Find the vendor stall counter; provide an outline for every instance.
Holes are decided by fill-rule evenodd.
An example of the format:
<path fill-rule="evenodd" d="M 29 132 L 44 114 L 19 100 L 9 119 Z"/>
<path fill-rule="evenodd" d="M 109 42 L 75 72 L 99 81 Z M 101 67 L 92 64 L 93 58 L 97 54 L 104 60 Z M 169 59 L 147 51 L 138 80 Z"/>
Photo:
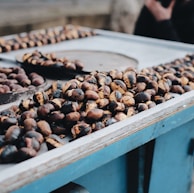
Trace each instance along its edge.
<path fill-rule="evenodd" d="M 122 121 L 118 122 L 103 129 L 73 141 L 59 148 L 49 151 L 31 159 L 15 164 L 0 164 L 0 193 L 33 193 L 38 192 L 42 193 L 55 192 L 62 192 L 67 193 L 74 190 L 67 190 L 67 186 L 72 185 L 76 191 L 76 187 L 82 186 L 79 192 L 102 193 L 141 193 L 145 192 L 150 193 L 190 193 L 191 188 L 193 168 L 194 110 L 194 90 L 178 96 L 151 109 L 139 113 Z M 108 51 L 125 55 L 134 59 L 137 61 L 137 69 L 140 69 L 172 61 L 177 58 L 181 58 L 190 53 L 194 53 L 194 46 L 187 44 L 147 38 L 101 30 L 96 30 L 97 36 L 74 40 L 65 41 L 57 44 L 49 45 L 38 48 L 39 50 L 48 52 L 66 50 L 93 50 Z M 5 53 L 4 55 L 14 58 L 16 55 L 24 53 L 35 48 L 32 48 Z M 12 65 L 14 64 L 2 60 L 4 65 Z"/>

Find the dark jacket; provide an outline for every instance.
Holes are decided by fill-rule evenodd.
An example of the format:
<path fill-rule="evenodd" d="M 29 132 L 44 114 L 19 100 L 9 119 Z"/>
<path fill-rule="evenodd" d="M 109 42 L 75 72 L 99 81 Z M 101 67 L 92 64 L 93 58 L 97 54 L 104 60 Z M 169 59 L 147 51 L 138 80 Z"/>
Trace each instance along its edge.
<path fill-rule="evenodd" d="M 166 20 L 159 22 L 157 22 L 153 16 L 145 6 L 143 7 L 136 23 L 134 34 L 149 37 L 163 39 L 177 41 L 194 44 L 194 0 L 192 0 L 188 3 L 184 4 L 177 1 L 174 8 L 171 20 Z"/>

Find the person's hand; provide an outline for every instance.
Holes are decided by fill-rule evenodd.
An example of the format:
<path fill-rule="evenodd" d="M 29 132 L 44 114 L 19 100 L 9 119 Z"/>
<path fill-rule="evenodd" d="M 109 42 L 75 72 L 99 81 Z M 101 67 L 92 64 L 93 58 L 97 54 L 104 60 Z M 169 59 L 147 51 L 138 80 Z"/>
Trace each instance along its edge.
<path fill-rule="evenodd" d="M 171 1 L 168 7 L 167 8 L 163 7 L 159 1 L 155 0 L 145 0 L 145 5 L 152 14 L 156 20 L 156 21 L 160 21 L 167 20 L 171 19 L 172 14 L 175 3 L 176 0 L 171 0 Z"/>

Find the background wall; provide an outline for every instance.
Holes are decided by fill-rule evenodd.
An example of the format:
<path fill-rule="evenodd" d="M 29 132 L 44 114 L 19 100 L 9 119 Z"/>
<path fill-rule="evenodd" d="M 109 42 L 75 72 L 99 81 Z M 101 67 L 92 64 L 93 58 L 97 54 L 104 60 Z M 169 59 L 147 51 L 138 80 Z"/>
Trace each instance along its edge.
<path fill-rule="evenodd" d="M 129 33 L 133 33 L 134 24 L 141 8 L 143 0 L 97 0 L 99 1 L 93 0 L 13 0 L 0 0 L 0 35 L 4 35 L 16 33 L 55 26 L 67 24 L 71 23 L 94 28 L 107 29 Z"/>

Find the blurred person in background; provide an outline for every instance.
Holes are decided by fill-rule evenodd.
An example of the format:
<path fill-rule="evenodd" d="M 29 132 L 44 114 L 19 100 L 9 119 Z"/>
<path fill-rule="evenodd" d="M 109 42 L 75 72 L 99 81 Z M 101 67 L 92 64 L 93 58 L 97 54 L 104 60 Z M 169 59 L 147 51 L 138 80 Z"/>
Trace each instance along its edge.
<path fill-rule="evenodd" d="M 145 0 L 144 5 L 136 22 L 134 33 L 136 35 L 162 39 L 176 41 L 194 44 L 194 0 L 163 0 L 159 1 L 155 0 Z"/>

